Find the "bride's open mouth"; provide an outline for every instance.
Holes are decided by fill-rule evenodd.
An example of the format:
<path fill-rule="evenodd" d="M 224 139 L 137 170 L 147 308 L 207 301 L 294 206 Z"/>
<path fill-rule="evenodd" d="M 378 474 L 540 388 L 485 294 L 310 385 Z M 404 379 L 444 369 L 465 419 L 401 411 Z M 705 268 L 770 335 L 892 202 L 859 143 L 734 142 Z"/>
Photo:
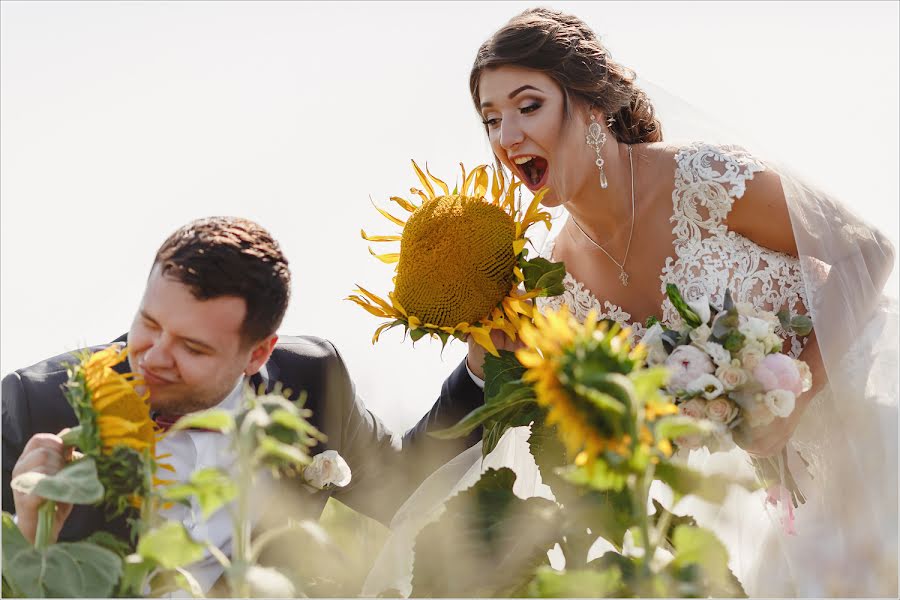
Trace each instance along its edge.
<path fill-rule="evenodd" d="M 536 156 L 520 156 L 512 159 L 520 178 L 531 191 L 535 192 L 541 189 L 545 185 L 549 171 L 549 165 L 547 160 L 542 157 Z"/>

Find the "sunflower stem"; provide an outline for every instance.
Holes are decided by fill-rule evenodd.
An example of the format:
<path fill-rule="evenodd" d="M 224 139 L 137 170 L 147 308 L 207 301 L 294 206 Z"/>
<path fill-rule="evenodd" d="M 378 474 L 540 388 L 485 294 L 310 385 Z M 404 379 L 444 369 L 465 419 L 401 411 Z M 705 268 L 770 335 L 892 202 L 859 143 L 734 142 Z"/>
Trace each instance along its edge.
<path fill-rule="evenodd" d="M 250 419 L 246 419 L 237 435 L 237 490 L 236 509 L 233 522 L 233 537 L 234 541 L 231 565 L 229 570 L 232 587 L 232 596 L 242 598 L 249 597 L 249 586 L 246 575 L 250 565 L 250 525 L 248 517 L 249 511 L 249 492 L 252 487 L 253 464 L 252 445 L 248 439 L 250 432 L 246 431 Z"/>
<path fill-rule="evenodd" d="M 56 502 L 52 500 L 45 500 L 38 509 L 38 519 L 35 536 L 35 543 L 34 545 L 37 550 L 43 550 L 53 542 L 51 541 L 56 512 Z"/>

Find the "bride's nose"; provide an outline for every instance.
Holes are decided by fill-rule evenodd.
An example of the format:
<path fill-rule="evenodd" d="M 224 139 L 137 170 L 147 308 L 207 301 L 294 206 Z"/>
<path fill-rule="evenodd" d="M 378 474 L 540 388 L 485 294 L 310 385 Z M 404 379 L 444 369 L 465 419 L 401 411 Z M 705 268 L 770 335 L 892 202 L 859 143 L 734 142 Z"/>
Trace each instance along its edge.
<path fill-rule="evenodd" d="M 499 138 L 501 147 L 508 152 L 514 149 L 524 141 L 524 133 L 516 119 L 504 118 L 500 124 L 500 134 Z"/>

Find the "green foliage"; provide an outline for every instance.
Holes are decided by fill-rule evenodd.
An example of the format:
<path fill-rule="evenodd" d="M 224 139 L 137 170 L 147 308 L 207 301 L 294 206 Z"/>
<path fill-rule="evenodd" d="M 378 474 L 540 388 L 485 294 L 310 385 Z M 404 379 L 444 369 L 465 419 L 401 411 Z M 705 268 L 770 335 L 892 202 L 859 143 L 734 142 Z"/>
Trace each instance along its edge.
<path fill-rule="evenodd" d="M 484 366 L 486 382 L 485 387 L 485 403 L 472 411 L 452 427 L 437 431 L 429 432 L 430 436 L 440 439 L 453 439 L 467 435 L 478 427 L 484 425 L 485 429 L 485 454 L 494 447 L 508 427 L 527 425 L 539 415 L 539 410 L 534 403 L 535 397 L 533 389 L 520 379 L 524 370 L 512 352 L 501 350 L 498 357 L 487 355 Z"/>
<path fill-rule="evenodd" d="M 680 525 L 674 529 L 673 542 L 675 556 L 670 566 L 674 570 L 693 574 L 691 567 L 700 573 L 694 577 L 697 587 L 697 592 L 716 597 L 734 597 L 745 596 L 743 589 L 728 567 L 728 557 L 726 548 L 711 531 L 702 528 L 685 525 Z"/>
<path fill-rule="evenodd" d="M 174 484 L 167 486 L 161 490 L 162 500 L 178 502 L 188 500 L 192 497 L 196 498 L 204 518 L 208 518 L 214 512 L 234 498 L 237 492 L 235 484 L 227 474 L 216 468 L 208 468 L 194 472 L 187 483 Z"/>
<path fill-rule="evenodd" d="M 627 589 L 624 583 L 622 573 L 618 565 L 612 565 L 602 570 L 594 570 L 584 569 L 559 572 L 547 567 L 538 568 L 536 575 L 529 588 L 530 597 L 549 598 L 606 597 L 623 597 Z"/>
<path fill-rule="evenodd" d="M 213 430 L 226 434 L 234 430 L 235 426 L 234 417 L 230 412 L 222 409 L 210 409 L 196 412 L 182 416 L 170 429 L 171 432 L 195 428 Z"/>
<path fill-rule="evenodd" d="M 412 586 L 412 596 L 486 596 L 503 595 L 520 587 L 523 580 L 527 580 L 535 568 L 547 562 L 546 553 L 556 540 L 560 515 L 557 504 L 541 498 L 520 499 L 511 492 L 516 475 L 509 469 L 489 469 L 475 485 L 448 501 L 441 517 L 423 529 L 416 539 Z"/>
<path fill-rule="evenodd" d="M 566 274 L 564 262 L 551 262 L 544 258 L 537 257 L 530 260 L 521 259 L 519 265 L 525 278 L 524 284 L 526 290 L 542 289 L 541 296 L 556 296 L 562 294 L 565 290 L 562 282 Z"/>
<path fill-rule="evenodd" d="M 692 328 L 696 328 L 703 324 L 700 318 L 687 304 L 684 300 L 677 286 L 673 284 L 666 284 L 666 293 L 673 306 L 679 314 L 686 325 Z"/>
<path fill-rule="evenodd" d="M 31 546 L 23 536 L 9 514 L 3 512 L 3 577 L 6 587 L 14 596 L 29 597 L 110 597 L 122 571 L 122 559 L 113 552 L 90 542 L 60 543 L 51 545 L 39 550 Z"/>
<path fill-rule="evenodd" d="M 738 485 L 750 491 L 754 490 L 759 486 L 754 482 L 732 478 L 724 475 L 702 474 L 685 466 L 670 462 L 658 464 L 655 471 L 656 478 L 664 482 L 673 490 L 676 500 L 688 494 L 692 494 L 710 502 L 717 503 L 723 502 L 731 485 Z"/>
<path fill-rule="evenodd" d="M 93 458 L 85 457 L 68 465 L 52 476 L 34 471 L 23 473 L 12 480 L 11 485 L 13 489 L 26 494 L 30 493 L 52 501 L 79 504 L 92 504 L 98 502 L 103 498 L 104 490 L 98 478 L 96 464 Z"/>
<path fill-rule="evenodd" d="M 166 569 L 173 569 L 188 565 L 201 559 L 204 554 L 204 545 L 193 540 L 180 522 L 168 521 L 161 526 L 145 534 L 138 543 L 137 552 L 140 556 L 161 566 Z"/>

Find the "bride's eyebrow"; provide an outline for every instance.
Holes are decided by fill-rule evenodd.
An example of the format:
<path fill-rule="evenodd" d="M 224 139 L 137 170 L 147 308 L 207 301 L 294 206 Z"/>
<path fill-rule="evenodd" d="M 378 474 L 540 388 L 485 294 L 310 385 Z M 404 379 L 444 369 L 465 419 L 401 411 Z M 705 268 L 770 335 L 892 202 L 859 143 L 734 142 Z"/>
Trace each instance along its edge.
<path fill-rule="evenodd" d="M 539 92 L 544 93 L 542 90 L 532 85 L 526 84 L 514 90 L 508 95 L 508 99 L 512 100 L 519 94 L 524 91 L 529 90 L 534 90 Z M 481 107 L 482 109 L 491 107 L 493 106 L 491 102 L 482 102 Z"/>

